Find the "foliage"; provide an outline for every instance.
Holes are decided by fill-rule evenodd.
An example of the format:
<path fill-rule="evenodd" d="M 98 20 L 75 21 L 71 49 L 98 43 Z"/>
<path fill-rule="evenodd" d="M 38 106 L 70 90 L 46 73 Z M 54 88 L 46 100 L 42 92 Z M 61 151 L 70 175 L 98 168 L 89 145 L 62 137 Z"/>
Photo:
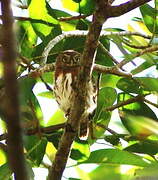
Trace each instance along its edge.
<path fill-rule="evenodd" d="M 102 74 L 98 99 L 98 104 L 95 115 L 92 123 L 93 137 L 90 134 L 87 140 L 81 140 L 77 138 L 73 144 L 70 157 L 75 163 L 73 167 L 79 174 L 77 178 L 94 180 L 110 178 L 119 180 L 126 179 L 132 180 L 136 178 L 149 176 L 158 177 L 157 169 L 158 165 L 157 159 L 158 139 L 157 104 L 158 86 L 156 72 L 157 74 L 158 65 L 157 61 L 158 57 L 157 52 L 151 51 L 143 54 L 138 58 L 134 60 L 135 54 L 147 48 L 157 45 L 158 24 L 157 15 L 157 8 L 147 4 L 140 7 L 142 18 L 133 18 L 133 22 L 136 23 L 145 35 L 151 35 L 150 40 L 142 36 L 120 35 L 120 32 L 125 32 L 125 29 L 108 28 L 104 28 L 103 32 L 114 32 L 117 34 L 101 37 L 100 41 L 105 49 L 109 52 L 116 53 L 111 50 L 111 43 L 115 44 L 122 54 L 122 59 L 133 62 L 137 65 L 129 64 L 123 68 L 132 74 L 134 77 L 123 77 L 113 74 Z M 48 103 L 54 100 L 53 92 L 48 91 L 48 87 L 53 85 L 54 74 L 51 72 L 43 73 L 39 78 L 38 73 L 33 76 L 26 75 L 31 71 L 42 65 L 42 54 L 48 42 L 64 32 L 70 32 L 76 30 L 87 30 L 88 26 L 91 22 L 89 19 L 79 18 L 63 21 L 62 18 L 67 18 L 72 16 L 73 12 L 91 16 L 95 9 L 95 2 L 87 0 L 62 0 L 63 6 L 69 9 L 61 10 L 54 9 L 51 5 L 51 1 L 41 0 L 16 0 L 21 5 L 26 5 L 30 20 L 20 19 L 16 20 L 18 49 L 19 55 L 17 61 L 17 71 L 20 90 L 20 108 L 22 124 L 25 130 L 39 129 L 38 133 L 24 136 L 24 141 L 25 153 L 28 164 L 28 168 L 33 179 L 33 173 L 32 168 L 39 167 L 48 168 L 45 156 L 52 162 L 60 140 L 62 129 L 55 130 L 50 133 L 44 132 L 40 132 L 40 127 L 44 128 L 65 122 L 65 118 L 62 112 L 54 106 L 55 111 L 51 110 L 48 116 L 44 113 Z M 70 36 L 56 43 L 49 54 L 47 63 L 54 63 L 57 55 L 62 51 L 68 49 L 73 49 L 82 52 L 84 48 L 85 36 L 78 36 L 72 37 Z M 98 46 L 95 63 L 105 66 L 112 67 L 116 65 L 112 58 Z M 0 155 L 4 160 L 0 160 L 0 179 L 10 180 L 12 174 L 8 167 L 5 152 L 1 151 Z M 89 164 L 96 164 L 96 168 L 89 172 L 80 168 L 84 163 L 88 167 Z M 3 120 L 3 106 L 0 104 L 0 115 L 3 126 L 1 129 L 5 134 L 6 130 Z M 46 85 L 47 89 L 43 86 L 39 93 L 35 93 L 36 86 L 40 84 Z M 131 165 L 130 170 L 122 171 L 123 165 Z M 129 24 L 128 27 L 131 32 L 135 32 L 136 28 Z M 0 90 L 3 90 L 4 82 L 1 82 Z M 115 131 L 109 129 L 108 127 L 116 127 Z M 70 173 L 68 179 L 75 179 Z M 105 144 L 100 148 L 99 143 Z M 116 59 L 120 57 L 113 55 Z M 92 149 L 97 146 L 97 150 Z M 117 132 L 120 128 L 121 133 Z M 113 110 L 117 108 L 118 112 Z M 140 98 L 135 99 L 138 95 Z M 143 63 L 139 63 L 140 59 Z M 134 101 L 130 101 L 133 97 Z M 115 108 L 115 104 L 119 106 Z M 96 76 L 96 71 L 93 75 Z M 108 130 L 111 134 L 109 136 Z"/>

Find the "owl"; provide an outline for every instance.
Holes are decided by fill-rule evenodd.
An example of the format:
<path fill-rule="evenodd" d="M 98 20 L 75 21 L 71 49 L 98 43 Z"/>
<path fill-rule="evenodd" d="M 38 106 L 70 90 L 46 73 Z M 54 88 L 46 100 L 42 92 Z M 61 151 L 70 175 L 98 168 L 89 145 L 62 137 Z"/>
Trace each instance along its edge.
<path fill-rule="evenodd" d="M 72 50 L 66 50 L 58 55 L 56 60 L 55 71 L 55 79 L 54 92 L 56 100 L 60 108 L 65 114 L 66 117 L 69 116 L 70 111 L 73 105 L 72 103 L 75 95 L 72 85 L 77 79 L 80 72 L 81 62 L 80 63 L 81 58 L 81 54 L 79 52 Z M 96 86 L 96 82 L 95 84 L 93 80 L 90 80 L 87 85 L 87 91 L 88 91 L 86 99 L 84 111 L 81 117 L 80 122 L 79 132 L 78 133 L 80 137 L 85 136 L 87 135 L 88 131 L 89 123 L 91 119 L 90 119 L 94 113 L 95 110 L 97 105 L 97 93 L 98 89 Z"/>

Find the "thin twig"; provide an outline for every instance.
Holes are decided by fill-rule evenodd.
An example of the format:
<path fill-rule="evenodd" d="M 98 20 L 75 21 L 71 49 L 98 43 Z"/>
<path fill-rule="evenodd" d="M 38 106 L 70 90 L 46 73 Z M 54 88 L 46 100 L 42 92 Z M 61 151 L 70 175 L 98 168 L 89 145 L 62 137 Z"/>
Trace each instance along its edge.
<path fill-rule="evenodd" d="M 133 59 L 140 56 L 144 55 L 144 54 L 153 52 L 158 50 L 158 45 L 154 45 L 154 46 L 147 48 L 137 53 L 132 55 L 132 59 Z M 118 68 L 121 68 L 122 67 L 131 61 L 131 59 L 125 59 L 118 64 L 117 65 Z"/>
<path fill-rule="evenodd" d="M 63 22 L 66 21 L 76 20 L 80 19 L 84 19 L 90 15 L 80 15 L 78 16 L 64 17 L 58 18 L 58 20 Z"/>
<path fill-rule="evenodd" d="M 137 95 L 137 96 L 124 101 L 118 103 L 112 106 L 106 108 L 105 111 L 112 111 L 117 108 L 122 107 L 125 105 L 140 101 L 143 101 L 144 100 L 144 96 L 140 95 Z"/>
<path fill-rule="evenodd" d="M 65 127 L 65 123 L 61 123 L 61 124 L 54 125 L 46 127 L 32 128 L 28 129 L 24 129 L 25 136 L 26 135 L 31 136 L 29 135 L 34 135 L 40 132 L 40 133 L 45 135 L 50 134 L 51 134 L 55 131 L 60 130 L 58 129 L 63 129 Z M 6 139 L 8 135 L 7 133 L 3 133 L 5 134 L 1 134 L 0 137 L 0 141 L 6 140 Z"/>
<path fill-rule="evenodd" d="M 158 104 L 156 104 L 144 98 L 143 101 L 144 99 L 144 103 L 145 102 L 157 108 L 158 108 Z"/>
<path fill-rule="evenodd" d="M 151 45 L 150 44 L 145 46 L 138 46 L 130 44 L 125 41 L 123 41 L 123 43 L 132 48 L 137 49 L 145 49 L 149 47 L 151 47 Z"/>
<path fill-rule="evenodd" d="M 13 17 L 15 20 L 22 21 L 30 21 L 34 23 L 39 23 L 44 24 L 48 26 L 53 26 L 54 24 L 43 20 L 41 19 L 35 19 L 28 17 L 23 17 L 15 16 Z M 0 15 L 0 19 L 2 19 L 2 15 Z"/>

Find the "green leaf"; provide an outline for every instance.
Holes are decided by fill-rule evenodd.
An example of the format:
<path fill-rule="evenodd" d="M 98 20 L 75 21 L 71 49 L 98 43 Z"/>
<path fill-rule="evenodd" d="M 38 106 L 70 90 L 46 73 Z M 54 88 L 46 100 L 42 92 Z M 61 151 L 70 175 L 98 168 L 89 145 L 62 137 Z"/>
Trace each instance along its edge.
<path fill-rule="evenodd" d="M 58 146 L 62 135 L 62 131 L 54 131 L 54 133 L 53 131 L 51 135 L 50 133 L 47 137 L 47 140 L 53 144 L 56 149 L 58 149 Z"/>
<path fill-rule="evenodd" d="M 29 9 L 28 7 L 30 17 L 34 19 L 42 20 L 48 23 L 52 23 L 52 26 L 46 25 L 48 24 L 36 23 L 32 23 L 32 25 L 36 33 L 38 33 L 38 35 L 42 38 L 43 38 L 48 35 L 49 35 L 52 30 L 55 27 L 53 26 L 57 26 L 58 22 L 57 20 L 48 14 L 48 11 L 46 7 L 47 2 L 44 0 L 39 0 L 41 1 L 36 0 L 32 0 L 30 4 L 29 5 Z M 39 7 L 41 8 L 36 8 Z"/>
<path fill-rule="evenodd" d="M 98 180 L 109 179 L 110 177 L 110 180 L 121 180 L 120 167 L 116 165 L 104 164 L 102 164 L 99 166 L 91 172 L 89 173 L 90 179 L 91 180 Z"/>
<path fill-rule="evenodd" d="M 158 178 L 158 171 L 157 170 L 158 166 L 153 166 L 149 167 L 145 167 L 140 169 L 136 169 L 135 171 L 135 175 L 137 179 L 142 179 L 142 180 L 146 179 L 153 180 L 157 180 Z"/>
<path fill-rule="evenodd" d="M 25 135 L 24 144 L 24 145 L 27 151 L 27 157 L 32 160 L 32 163 L 37 166 L 39 166 L 41 162 L 42 161 L 44 156 L 47 143 L 47 140 L 44 138 L 42 138 L 42 139 L 36 136 L 28 136 L 26 137 Z"/>
<path fill-rule="evenodd" d="M 5 164 L 1 166 L 0 167 L 0 179 L 3 180 L 9 180 L 12 174 L 12 172 L 9 167 L 8 163 Z"/>
<path fill-rule="evenodd" d="M 123 121 L 124 119 L 124 122 L 123 122 L 125 126 L 129 131 L 129 132 L 135 136 L 137 136 L 137 138 L 142 139 L 146 138 L 148 136 L 153 135 L 155 135 L 153 134 L 158 135 L 158 122 L 157 118 L 156 120 L 146 117 L 142 116 L 134 116 L 127 113 L 121 112 L 121 117 Z"/>
<path fill-rule="evenodd" d="M 52 9 L 47 2 L 46 7 L 48 11 L 48 14 L 53 17 L 53 18 L 58 19 L 65 17 L 69 17 L 74 16 L 70 14 L 61 10 L 56 9 Z M 62 21 L 59 22 L 60 25 L 62 30 L 65 31 L 71 30 L 75 30 L 76 24 L 77 24 L 77 20 L 70 20 L 66 22 Z"/>
<path fill-rule="evenodd" d="M 36 80 L 32 78 L 25 76 L 22 77 L 18 80 L 20 88 L 20 92 L 23 92 L 21 93 L 20 94 L 20 101 L 22 104 L 26 104 L 27 100 L 30 98 L 30 94 L 32 94 L 32 90 L 36 82 Z"/>
<path fill-rule="evenodd" d="M 37 120 L 39 121 L 40 125 L 42 125 L 44 124 L 43 115 L 40 105 L 37 99 L 32 90 L 34 86 L 36 81 L 33 79 L 26 76 L 25 76 L 19 79 L 20 91 L 21 92 L 23 93 L 20 93 L 20 101 L 21 117 L 23 122 L 27 124 L 25 125 L 28 127 L 31 125 L 32 128 L 35 124 L 36 123 L 37 125 Z"/>
<path fill-rule="evenodd" d="M 116 88 L 116 85 L 118 81 L 121 77 L 115 75 L 109 74 L 104 74 L 101 76 L 101 80 L 100 85 L 102 87 L 109 87 Z"/>
<path fill-rule="evenodd" d="M 72 148 L 70 157 L 73 159 L 79 161 L 77 162 L 81 162 L 87 160 L 90 154 L 90 148 L 88 142 L 83 140 L 78 139 L 74 141 Z"/>
<path fill-rule="evenodd" d="M 127 93 L 133 93 L 140 94 L 142 91 L 139 83 L 137 82 L 133 79 L 126 78 L 122 78 L 117 82 L 117 86 L 116 84 L 117 88 L 118 88 Z"/>
<path fill-rule="evenodd" d="M 150 163 L 149 163 L 143 159 L 144 158 L 137 155 L 130 153 L 129 152 L 117 149 L 100 149 L 102 150 L 97 150 L 92 152 L 88 160 L 87 160 L 81 163 L 95 163 L 99 164 L 102 163 L 117 165 L 119 164 L 124 165 L 122 164 L 138 166 L 142 167 L 146 167 L 150 165 Z"/>
<path fill-rule="evenodd" d="M 145 62 L 138 66 L 130 72 L 134 75 L 139 73 L 151 67 L 152 65 L 153 67 L 153 63 L 148 63 L 150 62 L 146 61 Z"/>
<path fill-rule="evenodd" d="M 140 84 L 144 90 L 149 91 L 154 91 L 158 92 L 158 79 L 157 78 L 147 77 L 139 77 L 135 78 Z"/>
<path fill-rule="evenodd" d="M 135 135 L 138 134 L 142 135 L 147 133 L 142 131 L 144 130 L 141 128 L 136 134 L 136 127 L 135 123 L 138 122 L 138 116 L 144 116 L 144 117 L 152 119 L 157 120 L 157 116 L 155 114 L 145 103 L 141 102 L 136 102 L 126 105 L 123 106 L 119 108 L 119 113 L 121 120 L 123 124 L 128 130 L 131 133 Z M 133 97 L 134 96 L 124 93 L 119 93 L 118 96 L 117 102 L 119 103 L 123 101 L 125 101 Z M 130 123 L 129 118 L 127 115 L 127 114 L 131 115 L 133 118 L 133 123 Z"/>
<path fill-rule="evenodd" d="M 57 36 L 62 33 L 61 30 L 62 29 L 58 26 L 54 26 L 54 27 L 51 32 L 50 35 L 47 36 L 42 38 L 43 39 L 42 43 L 41 43 L 35 47 L 32 55 L 34 58 L 34 60 L 35 62 L 40 64 L 42 61 L 42 54 L 44 50 L 44 49 L 46 46 L 50 41 L 51 40 Z M 48 57 L 47 58 L 47 63 L 51 63 L 54 62 L 57 54 L 56 53 L 61 51 L 63 48 L 62 49 L 63 45 L 62 47 L 62 41 L 61 41 L 53 48 L 52 48 L 51 52 L 50 52 Z"/>
<path fill-rule="evenodd" d="M 154 155 L 157 153 L 158 153 L 158 141 L 154 140 L 144 140 L 146 141 L 142 141 L 138 143 L 136 143 L 125 148 L 124 150 L 136 153 L 141 153 L 145 154 Z"/>
<path fill-rule="evenodd" d="M 62 0 L 63 7 L 69 10 L 81 13 L 83 14 L 87 14 L 88 15 L 92 14 L 95 8 L 95 1 L 93 0 L 80 0 L 82 1 L 78 0 L 73 1 L 75 0 Z"/>
<path fill-rule="evenodd" d="M 66 119 L 64 115 L 63 110 L 62 112 L 59 108 L 52 116 L 49 120 L 47 124 L 47 126 L 58 124 L 63 123 L 67 120 Z"/>
<path fill-rule="evenodd" d="M 140 7 L 140 9 L 141 13 L 143 17 L 143 19 L 145 23 L 145 24 L 149 30 L 150 32 L 154 33 L 158 33 L 158 20 L 156 19 L 157 11 L 149 5 L 147 4 L 146 4 Z"/>
<path fill-rule="evenodd" d="M 21 55 L 26 57 L 31 58 L 32 53 L 33 49 L 36 44 L 37 40 L 37 36 L 34 31 L 30 22 L 28 21 L 20 21 L 22 22 L 18 22 L 17 25 L 19 29 L 18 34 L 18 41 L 20 42 L 19 45 L 19 51 Z"/>
<path fill-rule="evenodd" d="M 100 123 L 107 126 L 110 120 L 111 116 L 111 112 L 109 112 L 105 111 L 105 108 L 112 105 L 115 102 L 117 94 L 115 90 L 116 89 L 114 89 L 110 87 L 104 87 L 106 88 L 102 88 L 99 90 L 99 94 L 98 99 L 96 112 L 94 118 L 94 122 L 97 123 L 95 124 Z M 98 137 L 102 135 L 104 132 L 106 130 L 100 127 L 96 126 L 96 129 L 94 131 L 94 137 Z"/>
<path fill-rule="evenodd" d="M 39 96 L 47 98 L 52 99 L 55 97 L 53 93 L 54 92 L 48 91 L 44 91 L 46 92 L 42 92 L 37 95 Z"/>
<path fill-rule="evenodd" d="M 99 90 L 98 103 L 95 116 L 95 120 L 98 120 L 103 118 L 104 117 L 105 119 L 105 113 L 108 113 L 104 111 L 106 107 L 113 105 L 114 101 L 115 102 L 117 94 L 115 89 L 114 89 L 110 87 L 105 87 L 103 88 L 102 88 Z"/>

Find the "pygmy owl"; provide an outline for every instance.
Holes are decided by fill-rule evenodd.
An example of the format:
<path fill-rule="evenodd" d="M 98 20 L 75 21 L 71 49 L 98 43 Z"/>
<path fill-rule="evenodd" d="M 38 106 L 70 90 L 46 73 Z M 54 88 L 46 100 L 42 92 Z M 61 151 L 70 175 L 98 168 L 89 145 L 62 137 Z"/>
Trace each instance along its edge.
<path fill-rule="evenodd" d="M 79 72 L 80 72 L 80 64 L 81 54 L 76 51 L 72 50 L 66 50 L 58 55 L 56 60 L 55 71 L 55 80 L 54 91 L 57 103 L 58 103 L 62 111 L 64 111 L 65 115 L 68 116 L 73 105 L 72 102 L 73 102 L 74 92 L 72 85 L 77 80 Z M 85 105 L 84 112 L 81 117 L 80 121 L 79 136 L 81 137 L 87 135 L 89 124 L 90 118 L 96 108 L 97 104 L 97 89 L 96 84 L 92 81 L 94 80 L 90 80 L 87 85 L 87 91 L 88 91 L 86 100 Z"/>

